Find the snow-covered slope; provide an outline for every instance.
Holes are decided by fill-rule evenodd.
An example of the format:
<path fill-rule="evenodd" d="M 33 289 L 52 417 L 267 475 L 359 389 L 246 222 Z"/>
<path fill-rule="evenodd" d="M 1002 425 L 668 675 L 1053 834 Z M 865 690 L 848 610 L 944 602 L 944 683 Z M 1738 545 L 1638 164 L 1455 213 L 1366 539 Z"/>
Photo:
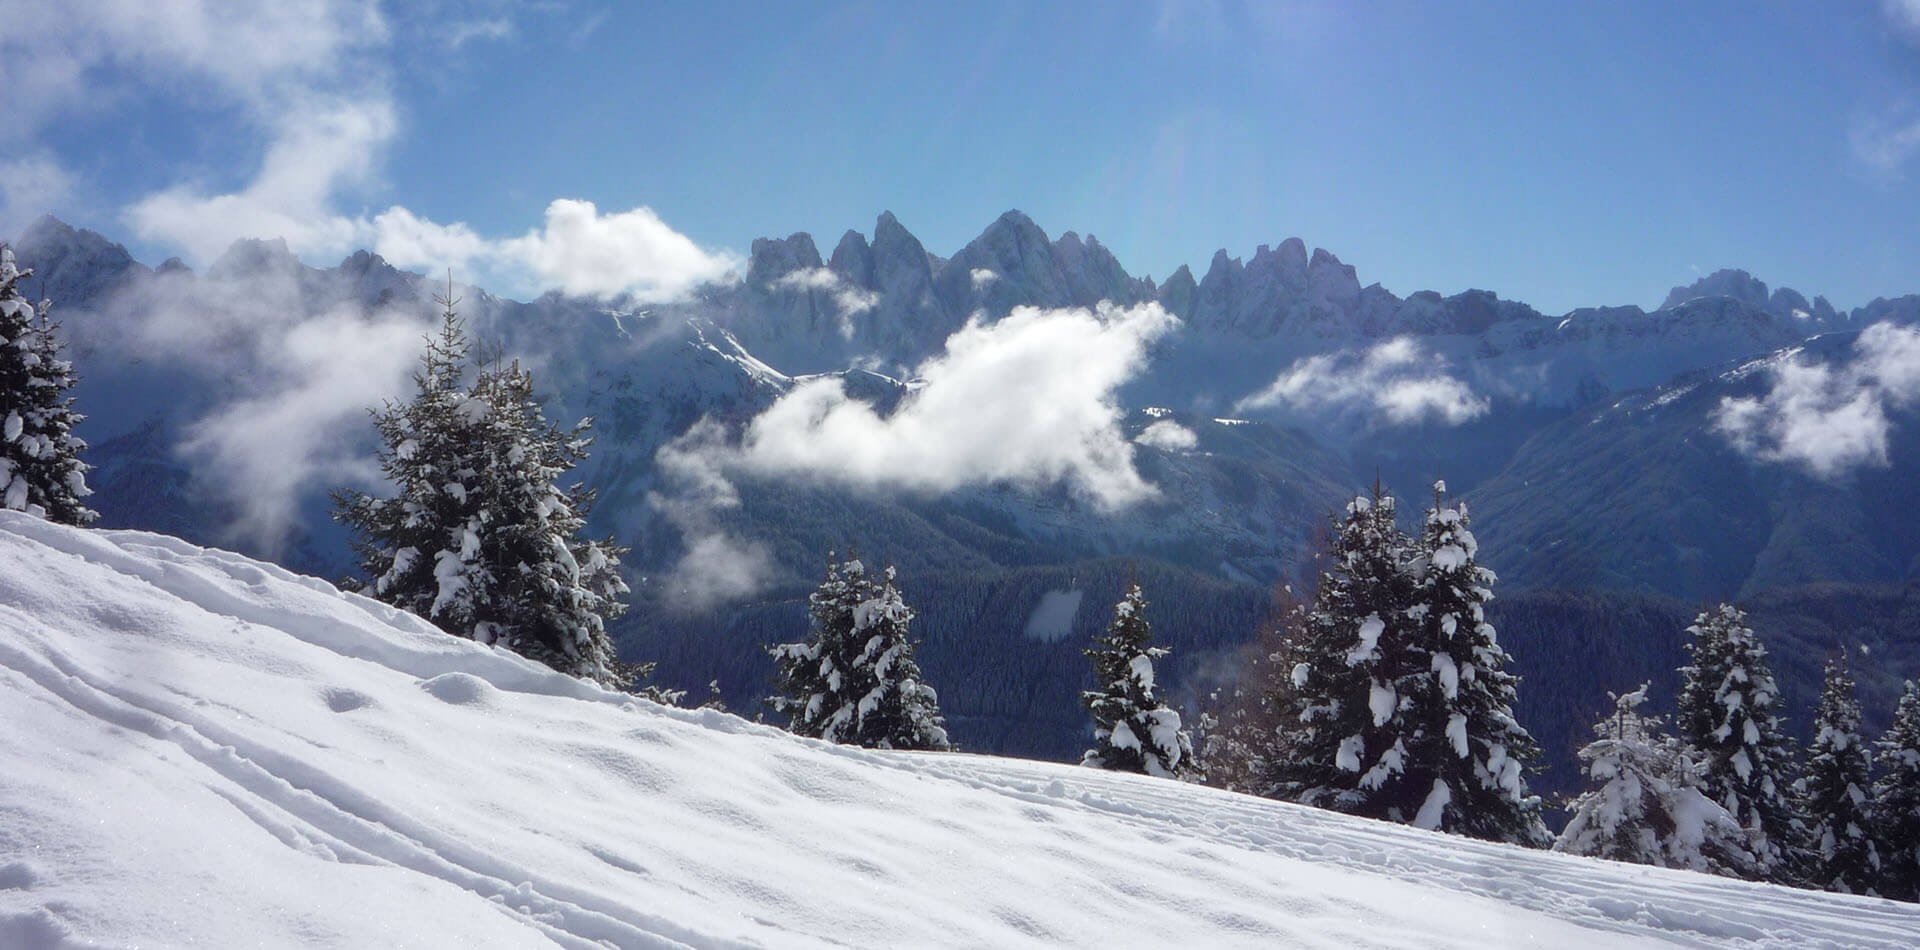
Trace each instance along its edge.
<path fill-rule="evenodd" d="M 0 946 L 580 946 L 1616 946 L 1665 941 L 1694 945 L 1909 946 L 1920 940 L 1920 908 L 1508 849 L 1172 783 L 1057 765 L 961 755 L 886 754 L 823 746 L 715 712 L 672 710 L 586 686 L 502 653 L 444 636 L 415 619 L 269 565 L 144 532 L 81 532 L 2 512 L 0 516 Z"/>

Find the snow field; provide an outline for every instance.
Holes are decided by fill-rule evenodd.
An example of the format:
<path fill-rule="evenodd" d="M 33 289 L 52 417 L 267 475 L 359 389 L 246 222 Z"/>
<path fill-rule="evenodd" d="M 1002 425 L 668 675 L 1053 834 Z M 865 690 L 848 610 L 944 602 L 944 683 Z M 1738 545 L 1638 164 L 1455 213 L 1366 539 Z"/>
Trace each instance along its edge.
<path fill-rule="evenodd" d="M 938 753 L 882 753 L 824 745 L 712 711 L 669 709 L 573 680 L 501 651 L 448 637 L 410 616 L 268 565 L 149 533 L 79 531 L 0 511 L 0 947 L 247 946 L 881 947 L 886 946 L 1620 946 L 1667 942 L 1696 946 L 1912 946 L 1920 943 L 1920 906 L 1801 891 L 1491 845 L 1159 780 L 1057 764 Z"/>

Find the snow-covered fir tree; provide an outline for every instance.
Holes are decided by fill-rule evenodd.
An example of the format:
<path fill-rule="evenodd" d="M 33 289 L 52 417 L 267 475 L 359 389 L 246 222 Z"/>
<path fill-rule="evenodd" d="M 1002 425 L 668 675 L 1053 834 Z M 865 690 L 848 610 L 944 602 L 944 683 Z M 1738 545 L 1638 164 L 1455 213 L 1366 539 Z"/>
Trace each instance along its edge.
<path fill-rule="evenodd" d="M 562 671 L 616 687 L 630 686 L 634 670 L 619 662 L 604 623 L 622 613 L 627 586 L 618 573 L 620 547 L 580 536 L 594 494 L 582 485 L 561 486 L 560 480 L 586 457 L 590 419 L 566 430 L 549 423 L 533 394 L 532 375 L 517 366 L 469 366 L 470 345 L 449 296 L 438 336 L 429 340 L 411 400 L 375 412 L 382 471 L 397 493 L 389 499 L 349 490 L 336 493 L 336 518 L 354 530 L 366 594 L 427 618 L 448 633 L 511 649 Z"/>
<path fill-rule="evenodd" d="M 1406 614 L 1414 595 L 1414 582 L 1407 569 L 1411 540 L 1395 523 L 1395 500 L 1376 487 L 1371 495 L 1354 498 L 1336 525 L 1335 536 L 1313 600 L 1290 627 L 1280 656 L 1287 677 L 1272 702 L 1282 734 L 1270 760 L 1265 793 L 1273 797 L 1375 818 L 1410 822 L 1429 789 L 1423 787 L 1416 796 L 1403 792 L 1408 752 L 1400 686 L 1414 670 L 1408 647 L 1423 626 Z"/>
<path fill-rule="evenodd" d="M 1861 712 L 1844 652 L 1827 660 L 1822 696 L 1814 721 L 1815 736 L 1809 748 L 1805 773 L 1801 781 L 1802 809 L 1809 826 L 1810 851 L 1806 879 L 1809 886 L 1845 893 L 1874 894 L 1880 884 L 1881 866 L 1876 830 L 1871 814 L 1870 751 L 1860 735 Z"/>
<path fill-rule="evenodd" d="M 768 699 L 775 711 L 787 716 L 791 732 L 838 743 L 890 749 L 945 750 L 950 748 L 934 689 L 924 682 L 907 628 L 914 615 L 897 590 L 892 566 L 875 581 L 858 558 L 837 563 L 830 555 L 826 578 L 809 598 L 810 632 L 807 640 L 769 647 L 776 662 L 776 694 Z"/>
<path fill-rule="evenodd" d="M 1723 604 L 1700 614 L 1688 629 L 1691 663 L 1684 668 L 1679 723 L 1682 738 L 1701 765 L 1706 793 L 1725 808 L 1748 831 L 1759 877 L 1782 883 L 1794 883 L 1804 868 L 1804 828 L 1792 798 L 1794 749 L 1775 710 L 1780 696 L 1768 666 L 1766 649 L 1746 622 L 1746 614 L 1733 605 Z"/>
<path fill-rule="evenodd" d="M 32 272 L 19 270 L 11 248 L 0 244 L 0 508 L 25 512 L 64 524 L 87 525 L 98 517 L 82 500 L 92 494 L 85 481 L 90 467 L 79 458 L 87 446 L 72 430 L 85 417 L 75 411 L 71 391 L 76 381 L 70 361 L 64 360 L 56 325 L 50 320 L 50 303 L 33 304 L 20 291 L 20 285 Z"/>
<path fill-rule="evenodd" d="M 1148 604 L 1138 583 L 1131 583 L 1122 600 L 1116 604 L 1108 630 L 1084 653 L 1091 659 L 1097 689 L 1082 693 L 1082 703 L 1092 716 L 1094 744 L 1082 757 L 1082 765 L 1112 770 L 1139 772 L 1160 777 L 1178 777 L 1188 769 L 1192 755 L 1190 737 L 1183 729 L 1180 714 L 1163 703 L 1157 690 L 1154 662 L 1168 654 L 1168 649 L 1152 646 L 1152 630 L 1144 615 Z"/>
<path fill-rule="evenodd" d="M 1908 901 L 1920 900 L 1920 683 L 1910 680 L 1906 682 L 1891 725 L 1876 744 L 1876 757 L 1881 773 L 1874 786 L 1874 819 L 1880 836 L 1882 869 L 1878 890 L 1882 895 Z"/>
<path fill-rule="evenodd" d="M 1615 711 L 1594 725 L 1597 738 L 1578 752 L 1591 786 L 1569 803 L 1570 818 L 1553 850 L 1632 863 L 1702 871 L 1738 877 L 1752 876 L 1756 865 L 1745 829 L 1721 806 L 1703 794 L 1698 766 L 1678 740 L 1665 732 L 1661 719 L 1640 713 L 1649 688 L 1645 686 L 1615 698 Z"/>
<path fill-rule="evenodd" d="M 1407 751 L 1404 774 L 1383 787 L 1400 797 L 1395 807 L 1417 826 L 1490 840 L 1544 847 L 1553 840 L 1542 822 L 1540 798 L 1529 792 L 1524 770 L 1539 754 L 1538 744 L 1513 716 L 1518 678 L 1506 669 L 1508 658 L 1484 612 L 1497 576 L 1477 562 L 1478 548 L 1464 503 L 1448 503 L 1443 482 L 1435 482 L 1435 494 L 1411 568 L 1414 582 L 1413 601 L 1403 613 L 1418 626 L 1390 683 L 1404 711 L 1403 743 Z"/>

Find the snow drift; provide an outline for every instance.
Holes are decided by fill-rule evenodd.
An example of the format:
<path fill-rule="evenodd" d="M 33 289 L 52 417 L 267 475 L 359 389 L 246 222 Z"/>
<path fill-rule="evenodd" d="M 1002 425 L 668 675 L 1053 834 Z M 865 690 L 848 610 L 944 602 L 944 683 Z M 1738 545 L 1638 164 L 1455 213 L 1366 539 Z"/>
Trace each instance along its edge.
<path fill-rule="evenodd" d="M 844 946 L 1612 946 L 1669 941 L 1692 945 L 1909 946 L 1920 940 L 1920 908 L 1482 844 L 1164 781 L 1053 764 L 950 754 L 880 753 L 826 746 L 714 712 L 667 709 L 558 675 L 511 655 L 447 637 L 412 617 L 267 564 L 148 533 L 78 531 L 0 511 L 0 946 Z"/>

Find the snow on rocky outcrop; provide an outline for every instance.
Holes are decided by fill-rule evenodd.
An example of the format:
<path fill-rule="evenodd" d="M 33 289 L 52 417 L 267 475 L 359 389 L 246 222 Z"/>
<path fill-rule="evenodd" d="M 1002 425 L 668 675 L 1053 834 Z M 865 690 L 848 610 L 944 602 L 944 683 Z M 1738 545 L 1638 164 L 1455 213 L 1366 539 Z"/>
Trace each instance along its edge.
<path fill-rule="evenodd" d="M 1592 946 L 1901 947 L 1920 941 L 1920 907 L 1507 848 L 1134 775 L 972 755 L 883 753 L 827 746 L 709 710 L 674 710 L 571 680 L 513 655 L 443 635 L 416 618 L 267 564 L 148 533 L 74 530 L 3 512 L 0 519 L 0 875 L 0 946 L 544 946 L 583 947 L 1066 946 Z"/>

